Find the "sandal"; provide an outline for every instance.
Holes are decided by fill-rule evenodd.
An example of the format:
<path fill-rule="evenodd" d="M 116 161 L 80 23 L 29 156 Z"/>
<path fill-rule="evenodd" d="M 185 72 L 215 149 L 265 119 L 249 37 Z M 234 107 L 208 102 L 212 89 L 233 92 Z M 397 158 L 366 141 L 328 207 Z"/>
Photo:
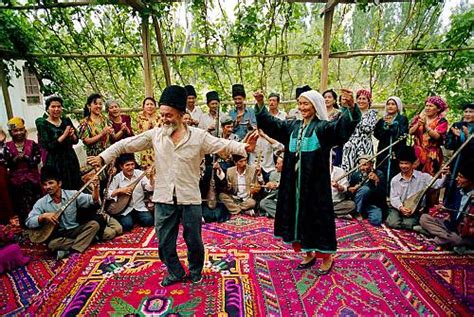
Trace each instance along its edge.
<path fill-rule="evenodd" d="M 316 262 L 316 257 L 313 257 L 310 261 L 306 263 L 302 263 L 298 264 L 299 265 L 295 268 L 298 270 L 302 270 L 307 269 L 313 266 Z"/>
<path fill-rule="evenodd" d="M 325 270 L 322 270 L 321 267 L 316 270 L 316 274 L 320 276 L 329 274 L 332 269 L 333 266 L 335 261 L 334 260 L 334 255 L 330 255 L 331 261 L 329 268 Z M 324 265 L 324 259 L 323 262 L 321 265 L 321 266 Z"/>

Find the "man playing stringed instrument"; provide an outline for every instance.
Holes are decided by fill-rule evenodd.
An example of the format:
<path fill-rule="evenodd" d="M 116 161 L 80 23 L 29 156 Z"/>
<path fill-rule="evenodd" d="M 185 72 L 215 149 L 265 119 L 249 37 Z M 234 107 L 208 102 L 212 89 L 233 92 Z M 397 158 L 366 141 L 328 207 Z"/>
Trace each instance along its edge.
<path fill-rule="evenodd" d="M 134 223 L 138 223 L 140 226 L 149 227 L 153 225 L 154 223 L 153 215 L 150 213 L 145 204 L 145 190 L 149 191 L 153 191 L 154 179 L 151 172 L 144 172 L 135 168 L 136 166 L 134 155 L 128 153 L 120 156 L 118 162 L 121 169 L 121 172 L 115 175 L 108 189 L 108 197 L 106 198 L 116 201 L 120 196 L 124 196 L 130 201 L 122 212 L 114 216 L 120 223 L 124 231 L 130 231 L 133 227 Z M 147 173 L 146 176 L 139 180 L 141 173 Z M 135 184 L 138 179 L 138 183 L 135 186 Z"/>
<path fill-rule="evenodd" d="M 254 208 L 257 202 L 251 196 L 261 189 L 259 186 L 253 186 L 254 179 L 256 175 L 257 185 L 263 184 L 263 178 L 261 173 L 261 169 L 247 163 L 247 158 L 239 155 L 234 154 L 232 156 L 236 166 L 232 167 L 227 170 L 227 181 L 228 185 L 226 193 L 221 193 L 219 197 L 231 214 L 245 213 L 251 216 L 255 216 Z M 223 173 L 218 172 L 216 176 L 223 175 Z"/>
<path fill-rule="evenodd" d="M 99 181 L 97 177 L 93 182 L 94 187 L 92 195 L 80 193 L 75 202 L 71 203 L 59 218 L 56 212 L 77 192 L 73 190 L 63 190 L 60 175 L 56 170 L 48 167 L 43 167 L 41 174 L 41 182 L 44 189 L 47 194 L 36 202 L 26 220 L 26 226 L 31 229 L 38 228 L 47 223 L 51 223 L 59 226 L 58 230 L 52 236 L 48 244 L 48 248 L 57 252 L 58 259 L 64 258 L 70 253 L 81 253 L 85 251 L 99 231 L 100 227 L 99 223 L 93 220 L 81 225 L 78 222 L 78 208 L 89 208 L 99 203 Z"/>
<path fill-rule="evenodd" d="M 433 242 L 443 247 L 454 247 L 455 253 L 463 253 L 459 247 L 474 247 L 474 207 L 473 203 L 474 191 L 474 171 L 472 167 L 474 162 L 472 159 L 465 161 L 461 166 L 458 174 L 456 178 L 457 187 L 461 194 L 461 198 L 458 210 L 446 208 L 445 210 L 451 213 L 447 218 L 441 218 L 426 214 L 423 214 L 420 219 L 420 223 L 423 229 L 427 231 L 431 235 L 435 237 Z"/>
<path fill-rule="evenodd" d="M 430 174 L 421 172 L 416 170 L 414 164 L 417 159 L 414 148 L 409 146 L 403 146 L 398 153 L 399 165 L 401 172 L 394 177 L 391 182 L 390 202 L 391 206 L 388 217 L 385 224 L 390 228 L 412 230 L 414 227 L 419 225 L 420 214 L 419 210 L 412 210 L 406 206 L 404 204 L 408 198 L 420 191 L 432 181 L 432 177 Z M 438 189 L 442 187 L 447 177 L 443 177 L 434 182 L 433 189 Z M 446 168 L 446 172 L 450 171 Z"/>

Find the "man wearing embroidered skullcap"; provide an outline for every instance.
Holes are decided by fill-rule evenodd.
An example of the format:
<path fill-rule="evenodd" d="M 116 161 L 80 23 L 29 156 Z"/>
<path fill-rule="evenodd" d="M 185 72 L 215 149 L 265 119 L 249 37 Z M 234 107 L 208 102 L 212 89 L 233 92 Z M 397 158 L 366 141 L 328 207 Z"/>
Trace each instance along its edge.
<path fill-rule="evenodd" d="M 158 248 L 160 260 L 166 265 L 168 271 L 162 280 L 161 285 L 165 286 L 184 281 L 187 277 L 177 255 L 176 244 L 180 223 L 183 228 L 183 236 L 188 248 L 189 278 L 193 283 L 199 283 L 202 279 L 202 270 L 204 263 L 204 247 L 201 234 L 202 204 L 199 188 L 200 172 L 200 166 L 205 154 L 217 153 L 221 151 L 245 156 L 255 148 L 256 136 L 250 136 L 247 143 L 241 143 L 234 141 L 216 138 L 202 129 L 188 126 L 183 123 L 183 116 L 186 110 L 187 93 L 184 87 L 172 85 L 165 88 L 159 101 L 161 117 L 163 121 L 163 125 L 135 136 L 119 141 L 97 156 L 87 158 L 88 162 L 96 167 L 109 163 L 123 153 L 130 153 L 153 148 L 155 155 L 156 181 L 154 185 L 153 201 L 155 205 L 155 228 L 159 243 Z"/>

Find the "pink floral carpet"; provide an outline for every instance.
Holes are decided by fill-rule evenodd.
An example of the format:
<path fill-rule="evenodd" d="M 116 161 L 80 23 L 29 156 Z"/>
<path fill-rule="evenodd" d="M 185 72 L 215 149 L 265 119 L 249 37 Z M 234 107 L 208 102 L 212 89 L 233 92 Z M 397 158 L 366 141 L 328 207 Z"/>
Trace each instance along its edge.
<path fill-rule="evenodd" d="M 200 284 L 183 283 L 164 288 L 159 285 L 164 273 L 164 267 L 158 258 L 156 238 L 152 229 L 137 228 L 111 242 L 94 245 L 83 254 L 60 261 L 54 260 L 44 247 L 36 247 L 24 241 L 22 247 L 34 259 L 25 267 L 0 276 L 0 315 L 71 316 L 205 316 L 302 316 L 325 315 L 329 316 L 376 315 L 462 315 L 471 316 L 474 312 L 474 255 L 458 256 L 435 247 L 426 239 L 413 233 L 373 227 L 366 222 L 337 220 L 339 250 L 333 270 L 329 275 L 318 277 L 313 269 L 302 271 L 295 270 L 301 256 L 273 236 L 273 220 L 238 216 L 223 224 L 212 223 L 204 225 L 203 234 L 206 250 L 204 278 Z M 178 243 L 178 252 L 182 262 L 186 264 L 186 247 L 181 237 Z"/>

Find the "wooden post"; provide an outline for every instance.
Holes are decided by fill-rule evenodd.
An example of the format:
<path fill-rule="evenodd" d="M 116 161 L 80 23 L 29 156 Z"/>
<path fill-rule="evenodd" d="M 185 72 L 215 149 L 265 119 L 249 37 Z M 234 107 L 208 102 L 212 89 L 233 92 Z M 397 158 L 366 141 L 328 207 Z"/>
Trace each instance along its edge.
<path fill-rule="evenodd" d="M 153 97 L 152 76 L 152 70 L 151 66 L 152 64 L 150 46 L 150 33 L 148 20 L 148 16 L 143 16 L 142 19 L 142 25 L 141 23 L 142 31 L 141 35 L 142 41 L 143 50 L 144 70 L 145 97 Z"/>
<path fill-rule="evenodd" d="M 334 1 L 332 5 L 324 9 L 324 24 L 323 43 L 321 57 L 321 71 L 320 88 L 320 92 L 326 91 L 328 84 L 329 65 L 330 45 L 330 40 L 333 18 L 334 12 L 334 8 L 338 1 Z"/>
<path fill-rule="evenodd" d="M 167 86 L 171 85 L 171 79 L 170 70 L 166 54 L 164 47 L 162 38 L 161 29 L 158 21 L 154 15 L 152 18 L 153 19 L 153 23 L 155 30 L 156 36 L 160 57 Z"/>
<path fill-rule="evenodd" d="M 4 65 L 1 61 L 0 64 L 0 83 L 2 88 L 2 92 L 6 109 L 7 114 L 7 118 L 10 119 L 13 117 L 13 113 L 12 108 L 11 101 L 8 89 L 7 76 L 3 67 Z"/>

